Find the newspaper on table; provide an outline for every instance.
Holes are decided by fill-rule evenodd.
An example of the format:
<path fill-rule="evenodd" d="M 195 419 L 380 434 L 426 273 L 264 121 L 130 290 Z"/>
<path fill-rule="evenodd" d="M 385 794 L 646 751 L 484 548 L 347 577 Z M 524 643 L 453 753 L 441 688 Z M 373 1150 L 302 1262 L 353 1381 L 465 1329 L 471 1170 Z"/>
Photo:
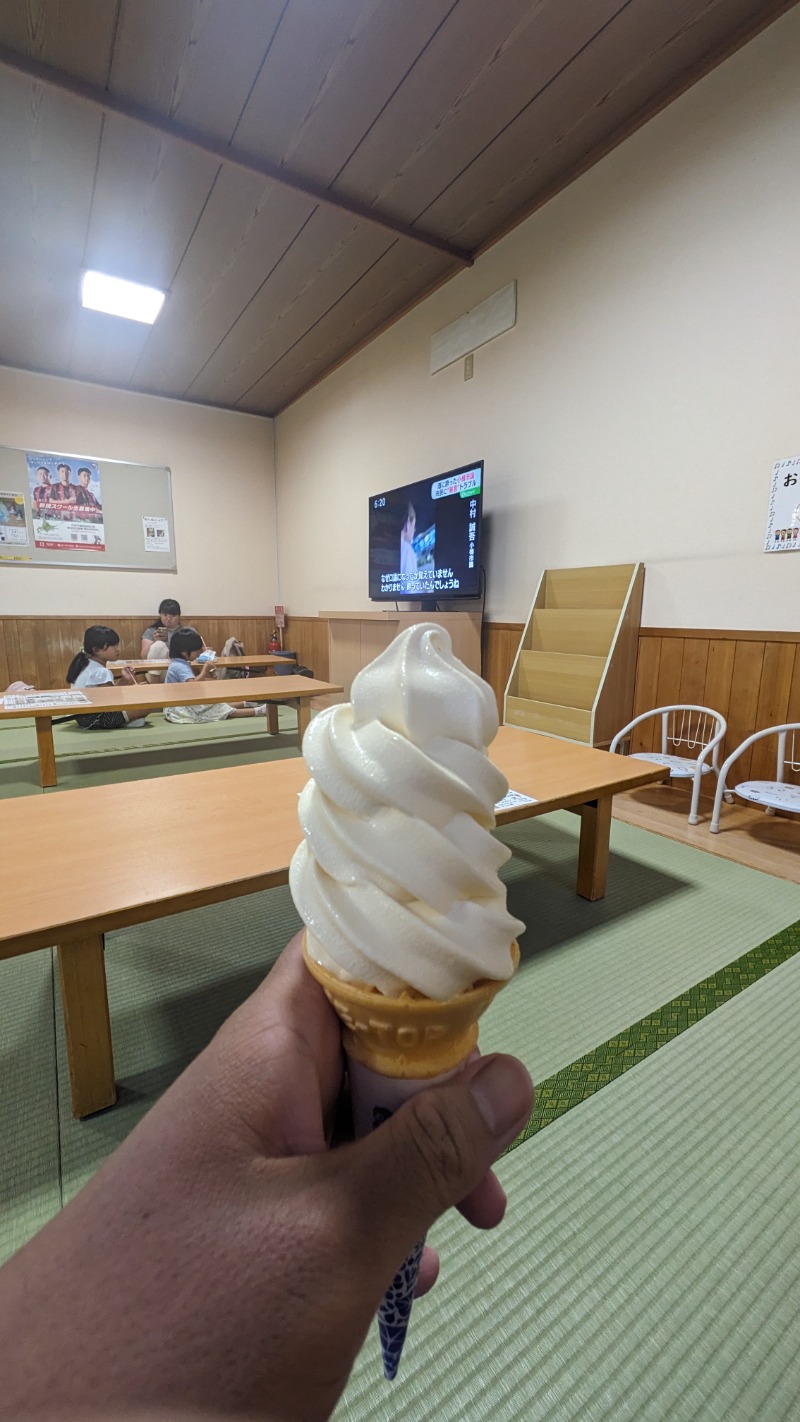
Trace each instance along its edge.
<path fill-rule="evenodd" d="M 72 707 L 91 705 L 89 699 L 80 691 L 61 692 L 57 691 L 50 692 L 45 691 L 21 694 L 5 695 L 2 699 L 5 710 L 30 710 Z"/>
<path fill-rule="evenodd" d="M 514 790 L 510 788 L 506 795 L 500 801 L 495 804 L 495 812 L 517 808 L 530 804 L 540 803 L 536 798 Z"/>

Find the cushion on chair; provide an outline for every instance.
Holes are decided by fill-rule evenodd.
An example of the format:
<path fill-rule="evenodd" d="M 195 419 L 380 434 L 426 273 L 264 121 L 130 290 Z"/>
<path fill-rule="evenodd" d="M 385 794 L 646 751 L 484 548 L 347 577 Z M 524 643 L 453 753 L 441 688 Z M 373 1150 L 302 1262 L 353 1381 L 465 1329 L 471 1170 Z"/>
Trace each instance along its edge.
<path fill-rule="evenodd" d="M 748 801 L 774 808 L 800 814 L 800 786 L 774 781 L 752 781 L 742 783 L 734 787 L 735 794 Z"/>
<path fill-rule="evenodd" d="M 658 753 L 642 753 L 634 753 L 631 758 L 641 759 L 659 765 L 670 767 L 670 778 L 694 778 L 697 766 L 697 761 L 674 755 Z M 712 767 L 707 761 L 702 764 L 702 774 L 708 773 Z"/>

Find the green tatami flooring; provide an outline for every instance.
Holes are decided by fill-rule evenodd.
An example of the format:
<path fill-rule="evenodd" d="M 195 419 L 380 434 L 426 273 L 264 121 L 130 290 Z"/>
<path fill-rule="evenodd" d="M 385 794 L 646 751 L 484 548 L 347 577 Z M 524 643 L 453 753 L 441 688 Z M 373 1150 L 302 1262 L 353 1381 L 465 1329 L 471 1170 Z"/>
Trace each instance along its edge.
<path fill-rule="evenodd" d="M 450 1211 L 431 1236 L 443 1259 L 442 1277 L 431 1295 L 415 1304 L 398 1382 L 383 1383 L 373 1329 L 336 1414 L 336 1422 L 391 1422 L 433 1418 L 441 1422 L 793 1422 L 800 1414 L 800 1360 L 796 1323 L 800 1298 L 800 1154 L 800 958 L 795 957 L 504 1158 L 496 1169 L 510 1199 L 506 1220 L 499 1230 L 481 1235 Z"/>
<path fill-rule="evenodd" d="M 143 779 L 196 770 L 213 769 L 298 754 L 296 710 L 279 706 L 279 736 L 273 737 L 267 732 L 264 718 L 252 718 L 191 726 L 168 723 L 160 713 L 150 714 L 148 726 L 114 731 L 84 731 L 71 722 L 53 727 L 58 785 L 43 793 L 101 784 L 117 780 Z M 41 792 L 33 722 L 11 721 L 0 723 L 0 799 Z"/>

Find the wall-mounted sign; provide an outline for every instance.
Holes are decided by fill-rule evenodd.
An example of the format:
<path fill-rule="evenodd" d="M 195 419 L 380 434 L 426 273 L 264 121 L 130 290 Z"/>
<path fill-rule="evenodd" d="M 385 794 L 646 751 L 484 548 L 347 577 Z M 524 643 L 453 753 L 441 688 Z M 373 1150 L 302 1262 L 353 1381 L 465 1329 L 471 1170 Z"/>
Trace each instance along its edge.
<path fill-rule="evenodd" d="M 764 549 L 765 552 L 777 552 L 800 551 L 800 456 L 776 461 L 773 466 Z"/>
<path fill-rule="evenodd" d="M 166 517 L 147 516 L 143 515 L 142 520 L 145 552 L 170 553 L 169 522 Z"/>

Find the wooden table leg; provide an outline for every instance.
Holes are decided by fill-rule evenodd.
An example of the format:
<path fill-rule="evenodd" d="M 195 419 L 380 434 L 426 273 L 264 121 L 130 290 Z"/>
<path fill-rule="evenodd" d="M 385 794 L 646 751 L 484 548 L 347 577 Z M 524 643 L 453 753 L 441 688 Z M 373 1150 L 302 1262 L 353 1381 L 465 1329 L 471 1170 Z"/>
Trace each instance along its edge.
<path fill-rule="evenodd" d="M 298 714 L 298 743 L 301 750 L 304 735 L 310 723 L 310 699 L 300 699 L 297 704 Z"/>
<path fill-rule="evenodd" d="M 40 773 L 40 782 L 43 788 L 51 787 L 57 785 L 57 778 L 55 762 L 52 717 L 36 717 L 35 722 Z"/>
<path fill-rule="evenodd" d="M 94 935 L 61 943 L 57 950 L 71 1087 L 73 1115 L 80 1119 L 113 1105 L 116 1099 L 112 1043 L 105 968 L 103 935 Z"/>
<path fill-rule="evenodd" d="M 266 714 L 269 734 L 274 735 L 278 734 L 279 728 L 278 703 L 274 702 L 267 702 L 267 710 Z"/>
<path fill-rule="evenodd" d="M 609 854 L 612 796 L 608 795 L 580 806 L 581 821 L 577 883 L 577 894 L 591 901 L 605 897 Z"/>

